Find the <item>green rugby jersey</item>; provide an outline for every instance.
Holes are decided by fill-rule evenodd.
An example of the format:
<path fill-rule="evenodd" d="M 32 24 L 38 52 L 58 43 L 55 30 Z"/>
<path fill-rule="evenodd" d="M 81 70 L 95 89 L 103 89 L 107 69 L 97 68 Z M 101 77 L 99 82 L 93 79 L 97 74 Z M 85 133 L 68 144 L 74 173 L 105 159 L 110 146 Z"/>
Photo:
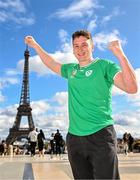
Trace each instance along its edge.
<path fill-rule="evenodd" d="M 62 77 L 68 78 L 68 91 L 69 125 L 69 129 L 68 131 L 72 134 L 80 136 L 89 135 L 96 132 L 105 127 L 114 123 L 111 116 L 112 110 L 111 105 L 112 97 L 111 92 L 112 86 L 114 82 L 113 79 L 116 74 L 120 71 L 120 67 L 111 61 L 101 59 L 97 59 L 90 64 L 84 67 L 80 67 L 79 64 L 73 63 L 67 64 L 63 64 L 61 68 L 61 73 Z"/>

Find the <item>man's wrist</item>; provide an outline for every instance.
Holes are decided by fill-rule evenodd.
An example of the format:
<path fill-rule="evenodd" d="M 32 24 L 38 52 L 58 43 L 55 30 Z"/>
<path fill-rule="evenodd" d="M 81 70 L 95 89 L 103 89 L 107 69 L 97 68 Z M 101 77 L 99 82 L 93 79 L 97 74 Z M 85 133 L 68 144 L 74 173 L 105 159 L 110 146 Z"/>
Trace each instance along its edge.
<path fill-rule="evenodd" d="M 34 44 L 34 49 L 36 49 L 36 50 L 40 48 L 39 44 L 37 43 Z"/>

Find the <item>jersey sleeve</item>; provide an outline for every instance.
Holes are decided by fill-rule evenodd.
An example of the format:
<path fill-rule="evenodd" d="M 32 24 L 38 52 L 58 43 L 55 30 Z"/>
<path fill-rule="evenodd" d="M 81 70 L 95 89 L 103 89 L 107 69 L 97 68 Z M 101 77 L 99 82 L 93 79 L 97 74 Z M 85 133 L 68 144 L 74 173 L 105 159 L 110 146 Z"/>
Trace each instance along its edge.
<path fill-rule="evenodd" d="M 67 79 L 68 79 L 68 70 L 69 64 L 62 64 L 61 69 L 61 76 Z"/>
<path fill-rule="evenodd" d="M 121 71 L 121 69 L 118 65 L 111 61 L 107 61 L 107 63 L 105 75 L 107 79 L 110 83 L 114 84 L 114 79 L 117 73 Z"/>
<path fill-rule="evenodd" d="M 67 64 L 62 64 L 61 69 L 61 76 L 67 79 L 68 79 L 68 76 L 75 65 L 74 63 L 69 63 Z"/>

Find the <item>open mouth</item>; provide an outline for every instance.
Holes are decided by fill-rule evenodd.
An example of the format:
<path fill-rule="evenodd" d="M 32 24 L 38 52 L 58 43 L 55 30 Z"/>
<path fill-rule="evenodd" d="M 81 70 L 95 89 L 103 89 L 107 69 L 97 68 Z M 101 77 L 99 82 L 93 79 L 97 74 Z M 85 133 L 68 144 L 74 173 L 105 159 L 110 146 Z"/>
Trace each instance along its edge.
<path fill-rule="evenodd" d="M 77 55 L 80 57 L 86 56 L 85 55 L 84 51 L 83 53 L 78 53 Z"/>

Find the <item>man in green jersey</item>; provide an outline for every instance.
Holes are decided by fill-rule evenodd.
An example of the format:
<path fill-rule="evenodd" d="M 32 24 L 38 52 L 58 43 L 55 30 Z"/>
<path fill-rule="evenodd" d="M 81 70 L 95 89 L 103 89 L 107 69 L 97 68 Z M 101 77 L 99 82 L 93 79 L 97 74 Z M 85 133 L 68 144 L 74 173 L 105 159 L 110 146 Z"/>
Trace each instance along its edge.
<path fill-rule="evenodd" d="M 92 52 L 94 47 L 91 35 L 88 31 L 81 30 L 75 32 L 72 37 L 73 52 L 79 63 L 62 64 L 58 62 L 45 51 L 40 46 L 34 39 L 32 36 L 25 36 L 25 43 L 34 48 L 46 66 L 56 73 L 68 79 L 68 90 L 69 112 L 69 128 L 67 138 L 68 155 L 72 170 L 74 179 L 119 179 L 118 163 L 116 147 L 116 134 L 113 125 L 113 120 L 111 116 L 111 91 L 113 83 L 117 87 L 126 92 L 132 94 L 137 92 L 137 84 L 134 70 L 123 51 L 120 43 L 118 40 L 109 43 L 109 48 L 120 62 L 120 67 L 111 61 L 103 59 L 93 59 Z"/>

